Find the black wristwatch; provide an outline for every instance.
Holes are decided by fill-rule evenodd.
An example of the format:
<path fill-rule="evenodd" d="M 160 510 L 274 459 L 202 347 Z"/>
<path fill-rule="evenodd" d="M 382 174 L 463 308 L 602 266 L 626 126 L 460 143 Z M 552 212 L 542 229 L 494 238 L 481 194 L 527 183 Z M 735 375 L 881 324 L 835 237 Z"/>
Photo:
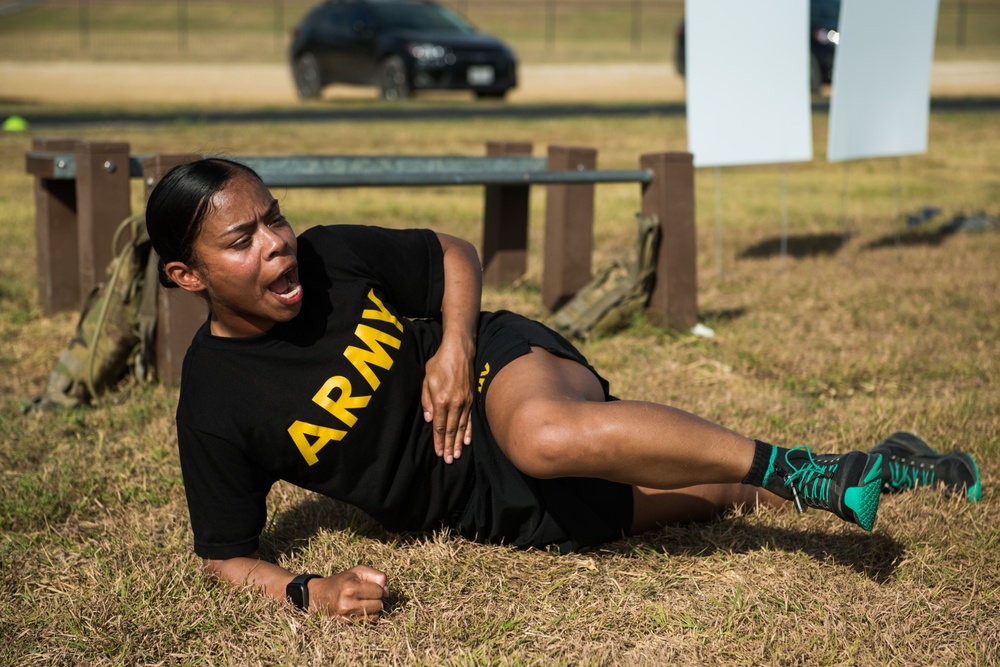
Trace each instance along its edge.
<path fill-rule="evenodd" d="M 286 587 L 286 596 L 291 603 L 301 610 L 308 611 L 309 601 L 307 582 L 311 579 L 320 578 L 320 575 L 312 574 L 302 574 L 295 577 Z"/>

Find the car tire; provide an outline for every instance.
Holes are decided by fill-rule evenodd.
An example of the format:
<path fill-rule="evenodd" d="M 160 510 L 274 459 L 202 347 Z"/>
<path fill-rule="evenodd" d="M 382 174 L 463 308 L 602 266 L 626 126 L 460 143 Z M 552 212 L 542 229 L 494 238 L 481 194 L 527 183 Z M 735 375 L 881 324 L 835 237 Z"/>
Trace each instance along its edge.
<path fill-rule="evenodd" d="M 295 60 L 293 66 L 293 77 L 297 92 L 302 100 L 319 98 L 323 87 L 317 57 L 312 53 L 307 51 L 298 56 Z"/>
<path fill-rule="evenodd" d="M 379 94 L 382 99 L 388 101 L 397 101 L 407 99 L 412 95 L 412 91 L 403 60 L 398 56 L 389 56 L 381 62 L 378 72 L 378 80 Z"/>
<path fill-rule="evenodd" d="M 505 99 L 508 91 L 506 89 L 501 91 L 475 91 L 475 96 L 477 100 L 495 100 L 499 101 Z"/>

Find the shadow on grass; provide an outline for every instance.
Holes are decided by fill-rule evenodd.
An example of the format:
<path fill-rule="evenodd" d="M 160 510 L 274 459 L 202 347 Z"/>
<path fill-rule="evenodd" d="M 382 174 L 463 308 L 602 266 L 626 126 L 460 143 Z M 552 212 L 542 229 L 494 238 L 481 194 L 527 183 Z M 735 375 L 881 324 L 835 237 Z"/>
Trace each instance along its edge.
<path fill-rule="evenodd" d="M 787 237 L 787 255 L 796 258 L 802 258 L 833 255 L 840 251 L 848 239 L 841 233 L 824 233 L 818 234 L 791 235 Z M 759 242 L 745 249 L 737 258 L 744 259 L 764 259 L 781 255 L 781 237 L 774 237 Z"/>
<path fill-rule="evenodd" d="M 675 525 L 593 548 L 593 554 L 610 553 L 624 556 L 655 555 L 662 557 L 685 556 L 708 556 L 720 553 L 747 553 L 755 551 L 781 551 L 802 553 L 818 561 L 831 562 L 850 567 L 878 584 L 889 580 L 904 555 L 903 544 L 885 534 L 863 532 L 859 529 L 836 532 L 797 530 L 751 523 L 740 516 L 703 522 Z M 291 556 L 305 547 L 310 539 L 321 531 L 349 531 L 360 537 L 386 543 L 405 545 L 424 539 L 430 533 L 388 531 L 376 521 L 348 504 L 315 494 L 282 514 L 262 534 L 261 555 L 268 559 Z"/>
<path fill-rule="evenodd" d="M 892 233 L 870 242 L 864 246 L 864 249 L 871 250 L 896 247 L 907 247 L 926 246 L 935 247 L 939 246 L 957 230 L 941 228 L 930 232 L 924 231 L 908 231 L 900 234 Z"/>
<path fill-rule="evenodd" d="M 700 311 L 700 317 L 702 321 L 712 325 L 716 325 L 731 322 L 743 317 L 746 313 L 748 309 L 741 307 L 735 308 L 711 310 L 704 310 Z"/>
<path fill-rule="evenodd" d="M 893 232 L 863 245 L 864 250 L 873 250 L 896 247 L 939 246 L 948 238 L 958 231 L 957 226 L 943 226 L 933 230 L 909 230 L 898 234 Z M 825 233 L 819 234 L 788 236 L 787 241 L 787 256 L 795 258 L 803 258 L 834 255 L 840 251 L 849 239 L 840 233 Z M 781 237 L 773 237 L 759 242 L 745 249 L 737 258 L 743 259 L 765 259 L 781 255 Z"/>
<path fill-rule="evenodd" d="M 305 548 L 310 539 L 322 531 L 348 531 L 361 537 L 387 543 L 409 543 L 424 535 L 420 533 L 392 532 L 384 528 L 375 520 L 351 505 L 317 494 L 313 494 L 288 511 L 282 511 L 261 535 L 260 555 L 268 560 L 293 555 Z"/>
<path fill-rule="evenodd" d="M 610 551 L 624 556 L 650 554 L 660 556 L 707 556 L 723 553 L 737 554 L 758 551 L 781 551 L 802 553 L 818 561 L 835 563 L 849 567 L 875 582 L 882 583 L 890 579 L 904 554 L 904 546 L 897 540 L 881 533 L 864 533 L 860 529 L 841 532 L 827 532 L 812 530 L 797 530 L 752 524 L 737 518 L 664 527 L 660 530 L 601 547 L 601 551 Z"/>

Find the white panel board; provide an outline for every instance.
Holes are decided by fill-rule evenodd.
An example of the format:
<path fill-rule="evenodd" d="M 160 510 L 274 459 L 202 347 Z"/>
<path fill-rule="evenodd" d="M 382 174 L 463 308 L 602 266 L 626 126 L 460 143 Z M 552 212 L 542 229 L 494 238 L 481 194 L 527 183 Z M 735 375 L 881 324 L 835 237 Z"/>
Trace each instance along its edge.
<path fill-rule="evenodd" d="M 693 153 L 695 166 L 719 166 L 812 160 L 810 108 L 808 33 L 809 29 L 808 0 L 686 0 L 685 11 L 688 150 Z"/>
<path fill-rule="evenodd" d="M 930 77 L 938 8 L 938 0 L 843 0 L 839 24 L 840 40 L 834 64 L 828 139 L 828 161 L 925 153 L 927 149 Z"/>

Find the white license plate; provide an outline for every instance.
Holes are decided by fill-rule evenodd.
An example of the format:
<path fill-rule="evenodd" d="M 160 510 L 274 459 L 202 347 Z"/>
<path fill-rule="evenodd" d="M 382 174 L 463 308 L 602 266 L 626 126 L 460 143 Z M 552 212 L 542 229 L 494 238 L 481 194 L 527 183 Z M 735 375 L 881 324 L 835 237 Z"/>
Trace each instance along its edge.
<path fill-rule="evenodd" d="M 495 77 L 494 68 L 490 66 L 476 65 L 478 66 L 470 66 L 467 71 L 467 80 L 470 85 L 477 86 L 487 86 L 494 83 Z"/>

